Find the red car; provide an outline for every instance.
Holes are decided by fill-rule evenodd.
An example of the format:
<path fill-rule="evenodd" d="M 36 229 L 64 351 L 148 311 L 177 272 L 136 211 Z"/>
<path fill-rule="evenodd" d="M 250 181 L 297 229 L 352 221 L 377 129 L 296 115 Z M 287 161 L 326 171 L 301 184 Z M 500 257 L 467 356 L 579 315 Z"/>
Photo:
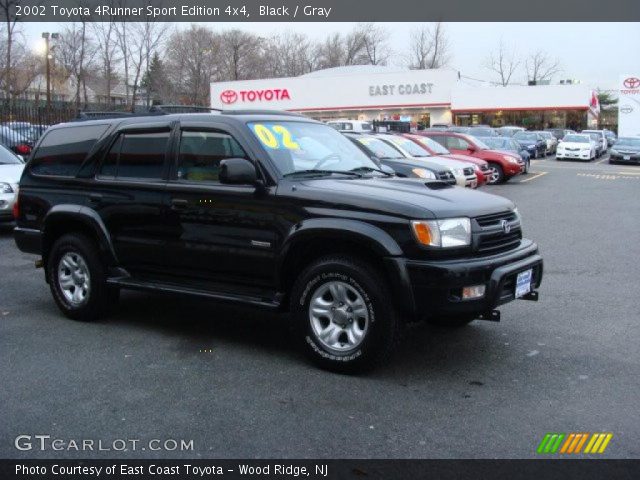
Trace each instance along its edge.
<path fill-rule="evenodd" d="M 487 161 L 493 171 L 488 182 L 489 184 L 502 183 L 507 181 L 511 178 L 525 171 L 525 165 L 521 158 L 515 156 L 501 151 L 492 150 L 480 140 L 470 135 L 446 131 L 442 132 L 436 131 L 425 131 L 418 134 L 431 138 L 442 145 L 453 153 L 467 155 Z"/>
<path fill-rule="evenodd" d="M 422 135 L 412 134 L 400 134 L 403 136 L 413 141 L 429 152 L 430 154 L 474 164 L 476 166 L 475 171 L 477 178 L 478 186 L 486 184 L 492 172 L 492 171 L 487 162 L 479 158 L 467 155 L 455 154 L 446 149 L 446 148 L 431 138 Z"/>

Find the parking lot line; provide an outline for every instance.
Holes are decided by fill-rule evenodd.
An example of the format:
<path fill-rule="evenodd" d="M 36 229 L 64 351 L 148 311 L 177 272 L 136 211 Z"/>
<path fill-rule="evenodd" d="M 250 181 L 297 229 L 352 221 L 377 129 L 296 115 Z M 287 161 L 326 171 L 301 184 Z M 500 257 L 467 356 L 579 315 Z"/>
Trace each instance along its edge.
<path fill-rule="evenodd" d="M 595 164 L 600 164 L 609 159 L 608 158 L 607 156 L 606 158 L 604 158 L 595 162 Z"/>
<path fill-rule="evenodd" d="M 535 179 L 547 174 L 548 172 L 544 171 L 546 172 L 541 172 L 535 175 L 524 180 L 522 180 L 518 183 L 523 183 L 528 182 Z"/>
<path fill-rule="evenodd" d="M 623 175 L 640 175 L 640 172 L 634 171 L 622 171 L 620 172 L 616 172 Z"/>

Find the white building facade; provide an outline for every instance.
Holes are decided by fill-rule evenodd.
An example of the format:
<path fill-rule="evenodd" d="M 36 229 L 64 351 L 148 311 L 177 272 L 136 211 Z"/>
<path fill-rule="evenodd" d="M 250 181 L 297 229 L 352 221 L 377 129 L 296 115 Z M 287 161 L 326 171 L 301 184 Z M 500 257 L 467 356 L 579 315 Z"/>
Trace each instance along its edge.
<path fill-rule="evenodd" d="M 426 127 L 436 124 L 455 124 L 460 125 L 489 124 L 496 127 L 504 125 L 523 125 L 537 128 L 554 127 L 583 128 L 597 124 L 597 97 L 594 105 L 594 92 L 584 85 L 558 85 L 491 87 L 471 87 L 461 82 L 457 71 L 449 69 L 413 70 L 371 66 L 355 66 L 334 68 L 296 77 L 211 83 L 211 107 L 223 109 L 274 109 L 298 112 L 320 120 L 342 119 L 365 120 L 392 120 L 409 122 L 413 125 Z"/>

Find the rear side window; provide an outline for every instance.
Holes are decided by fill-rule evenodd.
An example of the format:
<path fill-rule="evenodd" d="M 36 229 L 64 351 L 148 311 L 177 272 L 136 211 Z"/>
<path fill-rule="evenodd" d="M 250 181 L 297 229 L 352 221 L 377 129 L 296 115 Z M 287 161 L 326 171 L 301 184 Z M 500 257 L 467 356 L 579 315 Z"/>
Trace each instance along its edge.
<path fill-rule="evenodd" d="M 55 176 L 74 176 L 90 150 L 99 138 L 107 129 L 109 125 L 91 125 L 50 130 L 43 139 L 33 158 L 30 162 L 30 170 L 33 174 Z"/>
<path fill-rule="evenodd" d="M 163 174 L 166 152 L 170 132 L 158 132 L 156 133 L 126 133 L 120 135 L 106 156 L 99 170 L 99 177 L 142 179 L 161 179 Z"/>

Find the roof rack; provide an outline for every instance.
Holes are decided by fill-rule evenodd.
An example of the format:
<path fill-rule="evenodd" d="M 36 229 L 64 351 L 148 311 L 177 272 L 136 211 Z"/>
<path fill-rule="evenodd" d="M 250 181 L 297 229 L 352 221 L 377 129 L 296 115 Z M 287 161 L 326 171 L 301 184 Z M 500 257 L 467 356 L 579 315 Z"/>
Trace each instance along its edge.
<path fill-rule="evenodd" d="M 253 114 L 272 115 L 302 117 L 304 116 L 293 112 L 270 110 L 260 110 L 256 109 L 252 110 L 224 110 L 210 107 L 186 105 L 155 105 L 147 109 L 144 109 L 133 112 L 113 111 L 87 111 L 79 112 L 76 118 L 73 119 L 74 122 L 104 119 L 111 119 L 155 116 L 173 114 L 190 114 L 215 112 L 227 115 L 249 115 Z"/>

